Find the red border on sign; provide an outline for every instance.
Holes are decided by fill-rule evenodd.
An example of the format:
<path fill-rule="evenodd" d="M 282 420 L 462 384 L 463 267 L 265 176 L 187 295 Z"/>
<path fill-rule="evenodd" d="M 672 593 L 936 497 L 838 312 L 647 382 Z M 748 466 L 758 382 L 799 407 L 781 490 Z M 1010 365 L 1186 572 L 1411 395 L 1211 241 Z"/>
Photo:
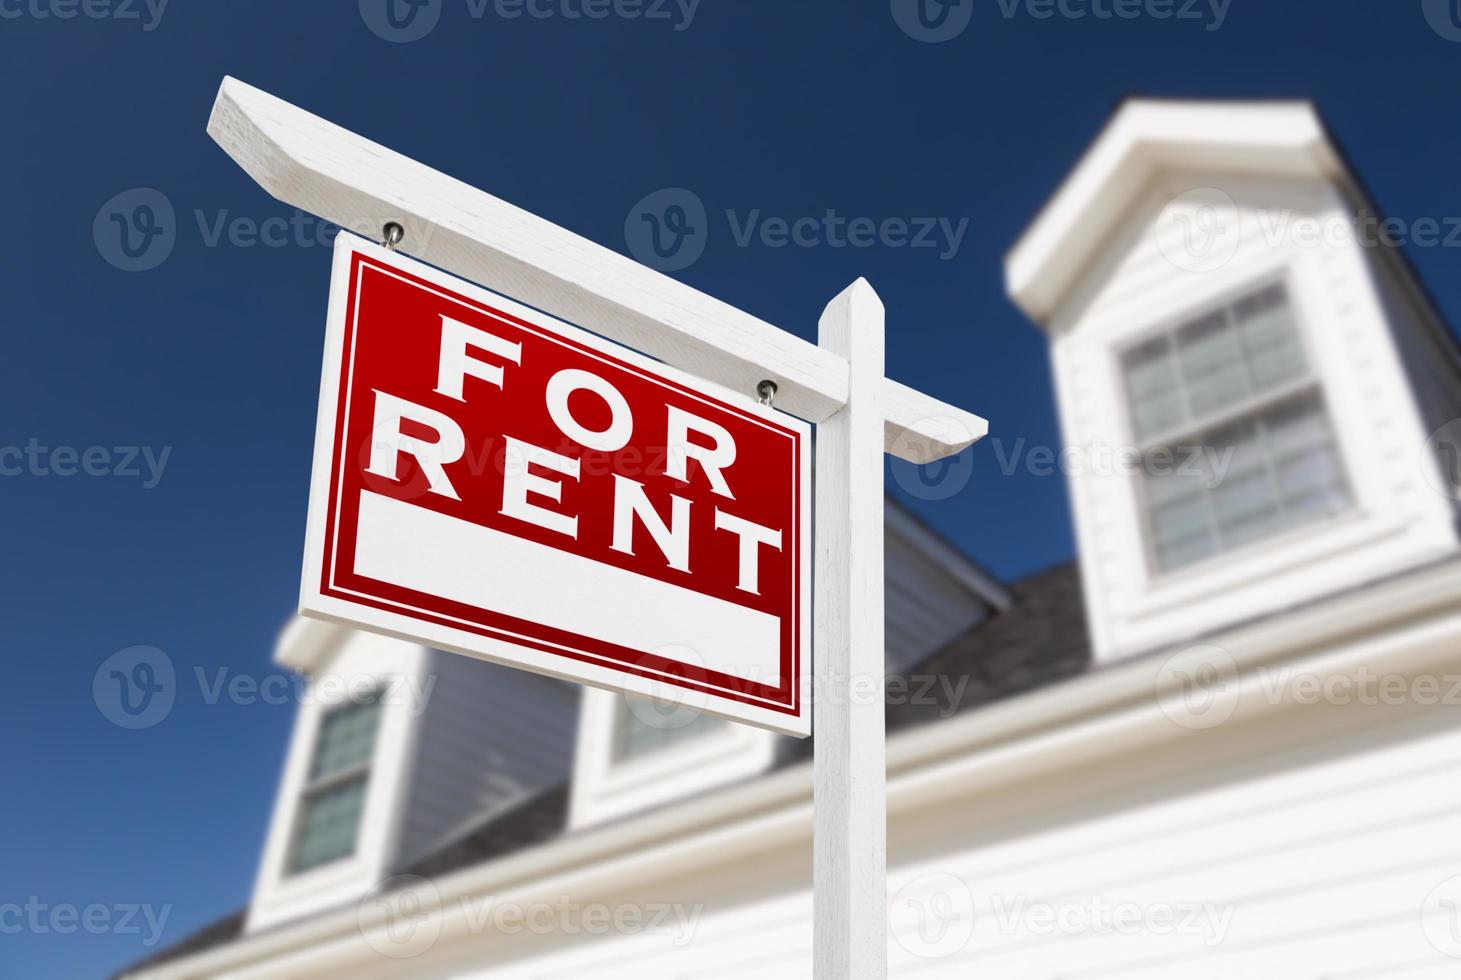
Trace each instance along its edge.
<path fill-rule="evenodd" d="M 356 251 L 351 256 L 343 333 L 328 502 L 320 576 L 321 595 L 398 614 L 405 610 L 412 618 L 681 688 L 797 717 L 801 707 L 800 676 L 804 577 L 800 572 L 802 557 L 802 433 L 620 359 L 599 348 L 590 346 Z M 393 276 L 490 316 L 500 318 L 549 341 L 579 351 L 783 435 L 790 439 L 793 458 L 791 552 L 794 593 L 783 635 L 787 637 L 779 658 L 780 684 L 775 687 L 498 613 L 357 575 L 352 568 L 342 568 L 343 555 L 353 554 L 354 527 L 340 528 L 338 510 L 345 459 L 360 288 L 367 269 Z M 353 587 L 339 584 L 347 576 Z M 362 591 L 359 583 L 366 583 L 371 591 Z"/>

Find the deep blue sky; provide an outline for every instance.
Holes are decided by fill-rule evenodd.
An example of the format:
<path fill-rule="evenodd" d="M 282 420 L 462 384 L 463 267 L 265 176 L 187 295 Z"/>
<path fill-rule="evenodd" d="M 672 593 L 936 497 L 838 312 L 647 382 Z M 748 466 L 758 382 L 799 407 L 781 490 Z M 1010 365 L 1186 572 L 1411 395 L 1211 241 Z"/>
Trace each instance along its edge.
<path fill-rule="evenodd" d="M 1043 337 L 1005 300 L 1000 269 L 1005 251 L 1124 94 L 1316 98 L 1385 212 L 1407 219 L 1461 215 L 1461 44 L 1429 28 L 1419 0 L 1233 0 L 1224 23 L 1004 18 L 998 0 L 977 0 L 969 29 L 947 44 L 918 43 L 896 27 L 887 0 L 702 0 L 688 30 L 662 21 L 471 18 L 467 0 L 446 0 L 438 30 L 416 43 L 389 44 L 368 30 L 354 2 L 171 2 L 152 31 L 136 20 L 36 18 L 51 0 L 0 0 L 0 60 L 4 91 L 3 383 L 0 387 L 0 446 L 172 447 L 161 480 L 27 474 L 0 478 L 6 661 L 0 818 L 0 930 L 5 904 L 170 906 L 164 944 L 247 900 L 294 707 L 206 702 L 193 671 L 268 678 L 272 640 L 295 604 L 329 263 L 325 247 L 207 244 L 218 220 L 289 218 L 204 135 L 219 78 L 231 73 L 611 247 L 625 251 L 625 216 L 644 195 L 666 186 L 691 188 L 711 211 L 710 247 L 679 278 L 810 339 L 823 304 L 857 275 L 869 277 L 888 306 L 888 374 L 989 417 L 1002 440 L 1058 441 Z M 986 444 L 967 488 L 946 500 L 911 500 L 914 510 L 1001 576 L 1015 577 L 1071 555 L 1065 488 L 1058 477 L 1003 476 Z M 797 218 L 833 208 L 843 217 L 939 217 L 970 222 L 957 255 L 942 261 L 934 250 L 738 247 L 723 212 Z M 179 674 L 178 705 L 161 724 L 136 732 L 109 723 L 92 698 L 92 676 L 111 653 L 139 643 L 163 649 Z M 140 186 L 159 189 L 176 211 L 176 248 L 159 267 L 140 273 L 116 269 L 94 244 L 93 221 L 110 197 Z M 143 935 L 0 934 L 0 976 L 94 976 L 144 954 Z M 1453 322 L 1461 308 L 1455 253 L 1436 247 L 1410 253 Z"/>

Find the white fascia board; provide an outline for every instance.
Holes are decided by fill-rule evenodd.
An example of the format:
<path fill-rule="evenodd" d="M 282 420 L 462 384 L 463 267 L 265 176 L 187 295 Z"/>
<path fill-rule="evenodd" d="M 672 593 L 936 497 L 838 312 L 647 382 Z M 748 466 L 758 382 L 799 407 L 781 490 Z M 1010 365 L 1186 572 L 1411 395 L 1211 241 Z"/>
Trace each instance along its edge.
<path fill-rule="evenodd" d="M 749 398 L 763 379 L 777 383 L 776 408 L 811 422 L 821 422 L 839 411 L 847 401 L 848 367 L 846 361 L 797 336 L 508 203 L 233 78 L 223 78 L 208 123 L 208 134 L 266 191 L 283 202 L 367 236 L 377 235 L 388 220 L 401 224 L 407 235 L 401 250 L 460 277 L 484 285 Z M 887 378 L 883 380 L 884 450 L 920 465 L 956 454 L 986 434 L 987 420 Z"/>
<path fill-rule="evenodd" d="M 1310 102 L 1223 102 L 1134 100 L 1125 103 L 1008 254 L 1005 263 L 1007 292 L 1028 316 L 1043 326 L 1091 257 L 1154 176 L 1161 172 L 1210 171 L 1238 174 L 1320 178 L 1353 184 L 1339 153 L 1330 140 L 1316 109 Z"/>

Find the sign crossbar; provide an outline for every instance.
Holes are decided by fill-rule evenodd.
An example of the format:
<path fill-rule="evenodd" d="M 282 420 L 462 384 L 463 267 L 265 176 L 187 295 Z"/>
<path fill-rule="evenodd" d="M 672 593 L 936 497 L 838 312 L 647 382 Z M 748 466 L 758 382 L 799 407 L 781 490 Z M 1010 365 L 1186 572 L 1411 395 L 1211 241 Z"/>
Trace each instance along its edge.
<path fill-rule="evenodd" d="M 238 80 L 227 76 L 219 87 L 207 132 L 264 190 L 281 201 L 366 236 L 377 237 L 386 222 L 403 226 L 402 251 L 476 283 L 489 283 L 497 290 L 744 396 L 767 378 L 777 383 L 777 407 L 808 422 L 821 422 L 847 402 L 848 372 L 845 360 L 788 332 L 613 251 Z M 887 379 L 881 392 L 885 407 L 883 444 L 886 451 L 915 463 L 926 463 L 958 453 L 988 432 L 984 419 Z"/>

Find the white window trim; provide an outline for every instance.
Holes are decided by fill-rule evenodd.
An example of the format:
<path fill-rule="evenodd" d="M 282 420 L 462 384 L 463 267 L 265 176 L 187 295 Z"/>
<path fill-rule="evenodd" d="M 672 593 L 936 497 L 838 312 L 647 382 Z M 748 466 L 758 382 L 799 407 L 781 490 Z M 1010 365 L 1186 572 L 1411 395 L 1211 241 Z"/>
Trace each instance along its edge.
<path fill-rule="evenodd" d="M 583 689 L 570 808 L 570 825 L 575 828 L 610 820 L 765 772 L 774 761 L 776 734 L 732 721 L 719 729 L 645 755 L 616 763 L 618 713 L 625 710 L 623 695 L 594 688 Z"/>
<path fill-rule="evenodd" d="M 323 718 L 338 703 L 309 698 L 299 706 L 250 905 L 247 928 L 251 931 L 291 920 L 341 902 L 355 900 L 373 889 L 389 871 L 407 810 L 411 764 L 420 723 L 407 704 L 388 697 L 382 702 L 355 848 L 351 855 L 297 872 L 290 868 L 308 781 L 308 775 Z M 400 667 L 403 671 L 420 669 L 425 650 L 418 648 Z M 329 674 L 336 651 L 330 652 L 311 681 L 311 691 L 321 675 Z M 391 677 L 382 675 L 379 683 L 388 684 Z"/>
<path fill-rule="evenodd" d="M 1288 271 L 1280 269 L 1238 284 L 1230 284 L 1219 293 L 1164 316 L 1121 341 L 1111 352 L 1113 373 L 1121 387 L 1119 402 L 1124 435 L 1133 446 L 1144 450 L 1172 442 L 1180 437 L 1211 429 L 1250 414 L 1267 404 L 1273 404 L 1311 389 L 1318 389 L 1322 397 L 1322 380 L 1306 321 L 1301 312 L 1295 286 Z M 1244 408 L 1217 413 L 1197 423 L 1189 422 L 1143 438 L 1137 436 L 1130 398 L 1125 389 L 1125 378 L 1122 360 L 1127 353 L 1159 337 L 1172 334 L 1207 315 L 1227 308 L 1274 285 L 1282 285 L 1294 318 L 1295 326 L 1307 366 L 1305 377 L 1250 398 Z"/>
<path fill-rule="evenodd" d="M 1209 276 L 1172 302 L 1145 327 L 1126 336 L 1108 350 L 1104 362 L 1106 382 L 1117 395 L 1113 400 L 1123 438 L 1136 445 L 1119 357 L 1130 345 L 1141 343 L 1165 329 L 1170 330 L 1209 309 L 1235 301 L 1250 292 L 1279 280 L 1285 283 L 1311 372 L 1317 379 L 1337 437 L 1339 458 L 1349 481 L 1355 502 L 1351 510 L 1212 557 L 1189 567 L 1155 574 L 1138 555 L 1133 595 L 1120 607 L 1118 615 L 1135 625 L 1224 594 L 1250 587 L 1252 582 L 1319 563 L 1407 534 L 1405 517 L 1377 509 L 1371 499 L 1371 481 L 1361 478 L 1340 413 L 1327 393 L 1326 362 L 1311 341 L 1310 325 L 1315 322 L 1307 280 L 1314 271 L 1289 256 L 1256 263 L 1233 263 L 1220 275 Z M 1139 486 L 1141 473 L 1127 477 L 1126 520 L 1144 552 L 1149 546 Z"/>
<path fill-rule="evenodd" d="M 1328 398 L 1319 353 L 1314 347 L 1301 292 L 1293 267 L 1283 263 L 1260 274 L 1246 276 L 1158 318 L 1111 349 L 1109 369 L 1120 393 L 1117 401 L 1124 438 L 1143 455 L 1158 445 L 1180 445 L 1182 439 L 1311 393 L 1318 397 L 1333 432 L 1337 457 L 1353 500 L 1346 510 L 1213 555 L 1181 568 L 1163 570 L 1156 554 L 1143 474 L 1131 474 L 1129 499 L 1141 543 L 1143 594 L 1157 599 L 1163 591 L 1207 580 L 1212 587 L 1203 592 L 1215 592 L 1227 587 L 1213 580 L 1214 575 L 1248 577 L 1253 560 L 1294 553 L 1293 565 L 1351 548 L 1372 538 L 1388 536 L 1392 528 L 1354 527 L 1340 540 L 1334 535 L 1348 525 L 1362 525 L 1368 516 L 1343 433 Z M 1200 421 L 1138 439 L 1131 401 L 1125 386 L 1123 358 L 1127 351 L 1274 285 L 1283 285 L 1307 368 L 1305 376 L 1249 399 L 1240 410 L 1219 413 Z M 1190 594 L 1143 604 L 1139 616 L 1166 611 L 1191 599 Z"/>
<path fill-rule="evenodd" d="M 309 760 L 295 805 L 288 845 L 285 852 L 284 874 L 292 878 L 352 858 L 358 853 L 366 822 L 365 808 L 371 785 L 376 777 L 376 759 L 379 754 L 380 728 L 385 718 L 384 692 L 379 684 L 360 697 L 357 702 L 374 701 L 377 718 L 369 756 L 351 766 L 321 777 L 312 776 L 314 761 L 320 750 L 320 740 L 325 721 L 335 713 L 349 710 L 353 705 L 349 703 L 330 704 L 320 713 L 313 742 L 310 747 Z M 301 870 L 295 867 L 304 831 L 308 800 L 362 776 L 366 782 L 351 852 Z"/>

